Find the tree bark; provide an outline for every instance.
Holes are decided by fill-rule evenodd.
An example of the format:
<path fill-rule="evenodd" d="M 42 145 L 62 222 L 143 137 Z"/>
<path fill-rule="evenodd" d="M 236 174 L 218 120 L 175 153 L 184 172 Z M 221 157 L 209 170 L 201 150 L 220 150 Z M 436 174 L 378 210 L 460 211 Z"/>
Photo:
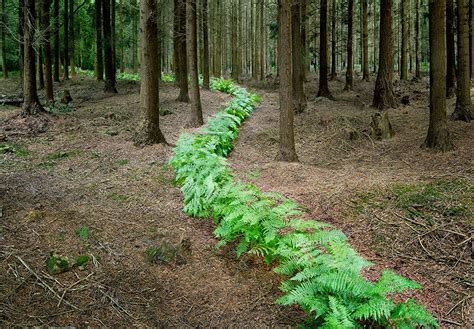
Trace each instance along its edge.
<path fill-rule="evenodd" d="M 468 122 L 472 119 L 472 108 L 470 91 L 471 85 L 470 78 L 469 55 L 469 15 L 468 0 L 458 0 L 458 72 L 456 105 L 455 110 L 451 117 L 454 120 L 460 120 Z"/>
<path fill-rule="evenodd" d="M 132 67 L 133 73 L 137 73 L 138 71 L 138 47 L 137 43 L 138 35 L 138 24 L 139 18 L 136 10 L 133 9 L 132 22 L 132 37 L 133 35 L 132 44 Z M 139 0 L 134 0 L 133 3 L 134 5 L 138 5 L 137 2 Z"/>
<path fill-rule="evenodd" d="M 393 89 L 392 73 L 393 69 L 392 40 L 392 0 L 380 0 L 380 34 L 379 41 L 380 45 L 379 50 L 379 67 L 375 86 L 373 102 L 373 106 L 380 110 L 384 110 L 389 108 L 393 108 L 397 106 Z"/>
<path fill-rule="evenodd" d="M 139 129 L 134 138 L 135 144 L 144 144 L 167 143 L 159 127 L 159 83 L 161 71 L 157 54 L 159 50 L 157 18 L 157 0 L 140 0 L 141 44 L 141 54 L 142 58 L 141 63 L 140 104 L 143 120 Z"/>
<path fill-rule="evenodd" d="M 298 161 L 295 149 L 294 132 L 294 125 L 293 94 L 292 61 L 292 49 L 287 45 L 292 45 L 291 20 L 291 0 L 279 0 L 279 36 L 281 49 L 279 50 L 280 80 L 280 135 L 279 152 L 276 160 L 290 162 Z"/>
<path fill-rule="evenodd" d="M 196 0 L 186 0 L 186 35 L 187 55 L 190 78 L 190 90 L 191 116 L 188 125 L 190 127 L 198 127 L 203 125 L 203 120 L 198 77 L 197 56 L 197 25 Z"/>
<path fill-rule="evenodd" d="M 238 66 L 238 53 L 240 46 L 237 41 L 238 37 L 237 11 L 237 4 L 236 0 L 232 0 L 231 5 L 231 49 L 232 47 L 231 54 L 231 76 L 233 80 L 238 81 L 239 77 Z"/>
<path fill-rule="evenodd" d="M 336 59 L 337 43 L 336 22 L 337 14 L 337 2 L 336 0 L 332 0 L 332 9 L 331 30 L 331 63 L 331 80 L 335 80 L 337 75 L 337 63 Z"/>
<path fill-rule="evenodd" d="M 209 21 L 208 4 L 208 0 L 202 0 L 203 12 L 203 89 L 210 89 L 210 79 L 209 74 L 210 76 L 210 72 L 209 43 Z"/>
<path fill-rule="evenodd" d="M 33 115 L 44 111 L 44 110 L 39 101 L 36 85 L 35 53 L 33 46 L 34 36 L 35 17 L 36 15 L 35 0 L 24 0 L 23 14 L 25 22 L 24 25 L 24 62 L 23 66 L 24 70 L 23 79 L 23 85 L 24 101 L 22 109 L 25 115 Z"/>
<path fill-rule="evenodd" d="M 320 11 L 320 53 L 319 84 L 318 97 L 325 97 L 333 100 L 333 97 L 329 89 L 328 80 L 328 59 L 327 50 L 328 46 L 327 33 L 327 0 L 321 0 Z"/>
<path fill-rule="evenodd" d="M 72 77 L 76 77 L 75 50 L 75 36 L 74 15 L 74 0 L 69 0 L 69 14 L 70 24 L 69 28 L 70 32 L 70 59 L 71 73 Z"/>
<path fill-rule="evenodd" d="M 112 34 L 111 27 L 111 23 L 110 0 L 102 0 L 103 4 L 102 12 L 103 16 L 103 38 L 104 44 L 105 66 L 105 82 L 104 91 L 108 93 L 117 93 L 115 77 L 113 63 Z"/>
<path fill-rule="evenodd" d="M 2 66 L 3 78 L 6 79 L 8 78 L 8 72 L 6 54 L 6 32 L 5 34 L 6 19 L 5 0 L 0 0 L 1 18 L 0 30 L 1 38 L 1 46 L 2 62 Z"/>
<path fill-rule="evenodd" d="M 362 66 L 363 76 L 362 80 L 366 81 L 370 81 L 369 55 L 368 29 L 368 0 L 362 0 L 361 4 L 362 8 L 362 24 L 361 22 L 362 30 L 362 53 L 363 61 Z"/>
<path fill-rule="evenodd" d="M 347 58 L 346 79 L 346 83 L 344 89 L 346 91 L 353 91 L 353 62 L 354 58 L 353 51 L 353 37 L 354 31 L 353 33 L 354 17 L 354 0 L 348 0 L 348 20 L 347 51 Z"/>
<path fill-rule="evenodd" d="M 50 38 L 51 34 L 50 14 L 51 0 L 42 0 L 42 29 L 44 32 L 44 42 L 43 44 L 45 60 L 44 62 L 45 66 L 45 70 L 44 74 L 45 78 L 45 87 L 46 97 L 49 102 L 54 102 L 53 87 L 52 71 L 51 48 Z"/>
<path fill-rule="evenodd" d="M 293 87 L 293 104 L 295 113 L 302 113 L 305 109 L 307 104 L 304 89 L 304 83 L 303 50 L 301 36 L 300 3 L 298 2 L 292 3 L 291 12 L 292 51 Z"/>
<path fill-rule="evenodd" d="M 401 0 L 401 31 L 401 42 L 400 75 L 400 80 L 408 80 L 408 48 L 409 30 L 408 21 L 409 23 L 408 14 L 409 9 L 408 6 L 408 0 Z"/>
<path fill-rule="evenodd" d="M 103 61 L 103 49 L 102 26 L 102 0 L 95 0 L 95 15 L 96 45 L 96 79 L 99 81 L 103 81 L 104 72 Z"/>
<path fill-rule="evenodd" d="M 64 80 L 68 80 L 69 78 L 69 23 L 69 1 L 73 1 L 71 0 L 64 0 L 64 7 L 63 24 L 64 22 L 63 29 L 63 40 L 64 44 L 63 45 L 64 49 L 63 58 L 63 75 Z"/>
<path fill-rule="evenodd" d="M 446 33 L 445 16 L 446 0 L 429 0 L 429 32 L 430 54 L 430 115 L 428 132 L 424 145 L 425 147 L 441 151 L 448 151 L 454 148 L 447 125 L 446 102 Z"/>
<path fill-rule="evenodd" d="M 177 17 L 174 18 L 179 20 L 177 25 L 178 29 L 177 33 L 178 39 L 178 62 L 177 79 L 180 88 L 180 92 L 177 100 L 181 102 L 189 102 L 188 77 L 187 55 L 186 34 L 186 5 L 185 0 L 177 0 Z"/>
<path fill-rule="evenodd" d="M 446 85 L 446 97 L 449 98 L 454 97 L 456 88 L 455 83 L 456 78 L 455 47 L 455 19 L 454 0 L 446 0 L 446 54 L 447 62 Z"/>
<path fill-rule="evenodd" d="M 419 14 L 420 8 L 420 0 L 416 0 L 415 7 L 415 75 L 416 79 L 421 79 L 420 58 L 420 12 Z"/>
<path fill-rule="evenodd" d="M 59 83 L 60 79 L 60 49 L 59 28 L 59 0 L 54 0 L 54 81 Z"/>

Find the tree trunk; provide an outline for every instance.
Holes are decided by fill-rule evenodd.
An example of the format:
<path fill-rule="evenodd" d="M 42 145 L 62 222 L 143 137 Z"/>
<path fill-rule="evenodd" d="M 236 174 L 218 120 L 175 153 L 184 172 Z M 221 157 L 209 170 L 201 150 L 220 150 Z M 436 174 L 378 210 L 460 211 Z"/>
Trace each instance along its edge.
<path fill-rule="evenodd" d="M 446 102 L 446 37 L 445 12 L 446 0 L 429 0 L 429 32 L 430 54 L 430 114 L 428 134 L 424 143 L 425 147 L 441 151 L 448 151 L 454 148 L 447 125 Z"/>
<path fill-rule="evenodd" d="M 301 32 L 302 54 L 302 63 L 303 67 L 302 70 L 302 74 L 304 81 L 307 81 L 309 73 L 308 70 L 308 61 L 309 57 L 308 46 L 308 32 L 307 34 L 308 29 L 307 27 L 308 21 L 307 8 L 308 8 L 307 4 L 307 0 L 301 0 Z"/>
<path fill-rule="evenodd" d="M 75 59 L 75 37 L 74 16 L 74 0 L 69 0 L 69 9 L 70 27 L 69 25 L 70 33 L 70 58 L 71 74 L 74 78 L 76 76 Z"/>
<path fill-rule="evenodd" d="M 54 81 L 59 82 L 60 80 L 60 51 L 59 30 L 59 0 L 54 0 Z"/>
<path fill-rule="evenodd" d="M 393 108 L 397 106 L 397 104 L 393 90 L 392 72 L 393 68 L 392 41 L 392 0 L 380 0 L 380 34 L 379 41 L 380 45 L 379 50 L 379 67 L 375 86 L 373 102 L 373 106 L 380 110 L 384 110 L 388 108 Z"/>
<path fill-rule="evenodd" d="M 115 77 L 113 63 L 112 34 L 111 27 L 111 23 L 110 0 L 102 0 L 103 4 L 103 34 L 104 44 L 105 66 L 105 84 L 104 91 L 108 93 L 117 93 Z"/>
<path fill-rule="evenodd" d="M 103 65 L 103 49 L 102 26 L 102 0 L 95 0 L 95 19 L 96 41 L 96 77 L 98 81 L 103 81 L 104 70 Z"/>
<path fill-rule="evenodd" d="M 420 60 L 420 12 L 419 14 L 420 8 L 420 0 L 416 0 L 415 9 L 416 13 L 415 14 L 415 75 L 416 79 L 421 79 Z"/>
<path fill-rule="evenodd" d="M 259 75 L 259 81 L 263 81 L 265 77 L 265 56 L 266 52 L 265 41 L 265 34 L 264 13 L 265 15 L 264 6 L 264 0 L 260 0 L 260 17 L 259 21 L 260 29 L 259 36 L 260 34 L 259 45 L 259 50 L 260 48 L 259 55 L 259 66 L 260 70 Z M 301 52 L 300 55 L 301 57 Z"/>
<path fill-rule="evenodd" d="M 191 116 L 188 125 L 190 127 L 198 127 L 203 125 L 203 120 L 198 77 L 197 56 L 197 25 L 196 0 L 186 0 L 186 33 L 187 55 L 190 78 L 190 90 Z"/>
<path fill-rule="evenodd" d="M 293 97 L 294 113 L 302 113 L 305 109 L 307 104 L 304 89 L 303 49 L 301 39 L 300 3 L 298 1 L 291 6 L 291 28 L 292 34 L 291 38 L 292 42 L 292 49 L 293 89 Z"/>
<path fill-rule="evenodd" d="M 44 71 L 45 79 L 46 99 L 53 104 L 54 100 L 53 90 L 52 69 L 51 52 L 50 37 L 51 33 L 50 14 L 51 0 L 42 0 L 42 29 L 44 32 L 44 42 L 43 44 L 45 60 L 44 62 L 45 66 L 45 73 Z"/>
<path fill-rule="evenodd" d="M 0 31 L 1 37 L 0 42 L 1 40 L 1 49 L 0 49 L 2 56 L 2 66 L 3 78 L 6 79 L 8 78 L 8 71 L 6 57 L 6 36 L 5 38 L 6 32 L 5 34 L 6 19 L 5 0 L 0 0 L 1 17 Z"/>
<path fill-rule="evenodd" d="M 64 46 L 63 44 L 64 49 L 63 62 L 63 70 L 64 80 L 68 80 L 69 78 L 69 24 L 69 2 L 67 1 L 73 1 L 71 0 L 64 0 L 64 13 L 63 17 L 64 27 L 63 36 Z"/>
<path fill-rule="evenodd" d="M 450 98 L 454 96 L 456 88 L 455 85 L 456 76 L 455 49 L 455 19 L 454 0 L 445 0 L 446 4 L 446 58 L 447 62 L 446 85 L 446 97 Z"/>
<path fill-rule="evenodd" d="M 25 22 L 25 12 L 24 8 L 25 6 L 25 2 L 24 0 L 20 0 L 19 2 L 18 11 L 18 16 L 19 22 L 18 26 L 19 42 L 19 62 L 20 74 L 22 81 L 24 78 L 24 48 L 25 50 L 24 43 L 24 36 L 25 32 L 24 28 Z"/>
<path fill-rule="evenodd" d="M 348 0 L 348 14 L 347 18 L 348 18 L 347 52 L 347 58 L 346 79 L 346 83 L 344 89 L 345 91 L 349 91 L 353 90 L 353 62 L 354 58 L 353 51 L 353 37 L 354 31 L 353 33 L 354 17 L 354 0 Z"/>
<path fill-rule="evenodd" d="M 363 61 L 362 66 L 363 76 L 362 80 L 366 81 L 370 81 L 369 57 L 369 53 L 368 32 L 368 0 L 362 0 L 362 24 L 361 22 L 362 30 L 362 53 Z"/>
<path fill-rule="evenodd" d="M 474 77 L 474 14 L 473 10 L 474 4 L 473 0 L 469 0 L 469 24 L 470 34 L 469 38 L 470 58 L 470 74 L 472 80 Z"/>
<path fill-rule="evenodd" d="M 187 55 L 186 34 L 186 5 L 185 0 L 178 0 L 177 3 L 177 18 L 179 22 L 177 26 L 178 28 L 178 65 L 179 67 L 177 72 L 178 76 L 177 80 L 180 88 L 180 92 L 177 100 L 181 102 L 189 102 L 188 77 Z"/>
<path fill-rule="evenodd" d="M 209 73 L 210 75 L 209 50 L 209 25 L 208 27 L 209 22 L 208 5 L 208 0 L 202 0 L 203 12 L 203 89 L 210 89 L 210 80 Z"/>
<path fill-rule="evenodd" d="M 238 33 L 237 14 L 237 4 L 236 0 L 231 1 L 231 49 L 231 60 L 232 58 L 231 64 L 232 68 L 231 69 L 231 76 L 233 80 L 238 81 L 239 77 L 238 66 L 238 53 L 240 46 L 237 41 L 238 36 L 237 31 Z"/>
<path fill-rule="evenodd" d="M 335 80 L 337 75 L 337 64 L 336 60 L 337 36 L 336 29 L 337 7 L 337 2 L 336 0 L 332 0 L 332 9 L 331 30 L 331 40 L 332 38 L 331 45 L 331 80 Z"/>
<path fill-rule="evenodd" d="M 138 47 L 137 43 L 138 37 L 138 24 L 139 18 L 137 12 L 133 8 L 132 25 L 132 67 L 133 73 L 137 73 L 138 71 Z M 138 0 L 134 0 L 133 5 L 137 5 Z"/>
<path fill-rule="evenodd" d="M 408 46 L 409 32 L 408 21 L 409 23 L 408 14 L 409 9 L 408 6 L 408 0 L 401 0 L 401 31 L 401 42 L 400 73 L 400 80 L 408 80 Z"/>
<path fill-rule="evenodd" d="M 334 99 L 329 89 L 328 80 L 328 59 L 327 50 L 328 46 L 327 33 L 327 0 L 321 0 L 320 11 L 320 63 L 319 74 L 320 78 L 319 84 L 318 97 L 326 97 L 330 99 Z"/>
<path fill-rule="evenodd" d="M 116 57 L 117 52 L 116 51 L 116 0 L 111 0 L 111 32 L 112 52 L 112 64 L 113 68 L 112 73 L 113 71 L 113 78 L 115 82 L 116 80 L 116 74 L 117 70 Z M 161 77 L 161 73 L 160 74 L 160 79 Z M 160 71 L 161 72 L 161 68 Z"/>
<path fill-rule="evenodd" d="M 141 37 L 141 54 L 142 58 L 141 63 L 140 104 L 143 120 L 139 129 L 134 138 L 135 144 L 145 144 L 166 143 L 165 139 L 159 127 L 159 83 L 161 71 L 159 65 L 159 59 L 157 55 L 159 51 L 157 16 L 157 0 L 141 0 L 140 5 L 141 25 L 140 29 Z"/>
<path fill-rule="evenodd" d="M 280 135 L 279 152 L 277 156 L 277 160 L 291 162 L 298 161 L 295 149 L 294 132 L 294 126 L 293 97 L 292 95 L 293 91 L 292 82 L 293 84 L 292 69 L 292 49 L 287 45 L 292 45 L 291 20 L 291 0 L 279 0 L 279 36 L 281 49 L 279 50 L 280 80 Z"/>
<path fill-rule="evenodd" d="M 24 0 L 23 14 L 25 22 L 24 25 L 24 62 L 23 66 L 24 70 L 23 79 L 23 91 L 24 95 L 23 112 L 26 115 L 33 115 L 44 111 L 39 101 L 36 85 L 35 54 L 33 46 L 34 36 L 35 18 L 36 14 L 35 7 L 35 0 Z"/>
<path fill-rule="evenodd" d="M 457 120 L 462 120 L 468 122 L 472 119 L 472 108 L 470 90 L 471 86 L 470 79 L 469 54 L 469 15 L 468 0 L 458 0 L 458 70 L 457 91 L 457 95 L 455 111 L 452 115 L 452 119 Z"/>

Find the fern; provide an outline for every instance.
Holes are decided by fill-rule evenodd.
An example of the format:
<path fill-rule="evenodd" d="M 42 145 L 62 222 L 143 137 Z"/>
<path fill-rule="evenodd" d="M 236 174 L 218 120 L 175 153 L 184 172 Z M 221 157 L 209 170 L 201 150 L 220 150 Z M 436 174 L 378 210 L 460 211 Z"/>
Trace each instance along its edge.
<path fill-rule="evenodd" d="M 225 158 L 233 148 L 233 142 L 237 137 L 239 127 L 254 110 L 260 98 L 235 84 L 232 80 L 212 79 L 210 88 L 231 94 L 233 98 L 227 107 L 208 120 L 207 126 L 193 135 L 185 133 L 181 134 L 170 163 L 176 172 L 175 183 L 180 186 L 184 196 L 184 211 L 193 217 L 212 217 L 216 225 L 214 233 L 220 240 L 216 247 L 221 247 L 232 241 L 237 241 L 236 254 L 238 258 L 245 252 L 263 257 L 267 263 L 276 262 L 275 272 L 285 277 L 280 288 L 283 294 L 276 302 L 286 305 L 297 304 L 309 314 L 312 325 L 324 328 L 350 328 L 365 325 L 402 328 L 437 327 L 435 319 L 420 305 L 411 300 L 396 304 L 391 298 L 392 294 L 419 288 L 419 284 L 388 270 L 384 271 L 379 279 L 373 283 L 364 278 L 360 272 L 372 264 L 360 256 L 349 244 L 345 235 L 328 224 L 313 220 L 303 219 L 304 209 L 295 202 L 277 193 L 263 192 L 254 185 L 236 181 L 227 165 Z"/>

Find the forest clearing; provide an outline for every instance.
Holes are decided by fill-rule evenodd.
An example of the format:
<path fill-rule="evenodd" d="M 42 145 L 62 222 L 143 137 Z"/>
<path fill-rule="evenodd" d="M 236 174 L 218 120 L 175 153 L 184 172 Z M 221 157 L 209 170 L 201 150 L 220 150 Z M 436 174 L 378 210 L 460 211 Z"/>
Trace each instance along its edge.
<path fill-rule="evenodd" d="M 117 1 L 1 0 L 0 147 L 0 323 L 2 327 L 56 326 L 91 327 L 174 327 L 449 328 L 469 328 L 474 325 L 473 292 L 474 131 L 472 127 L 473 17 L 471 0 L 365 0 L 256 0 L 149 0 Z"/>

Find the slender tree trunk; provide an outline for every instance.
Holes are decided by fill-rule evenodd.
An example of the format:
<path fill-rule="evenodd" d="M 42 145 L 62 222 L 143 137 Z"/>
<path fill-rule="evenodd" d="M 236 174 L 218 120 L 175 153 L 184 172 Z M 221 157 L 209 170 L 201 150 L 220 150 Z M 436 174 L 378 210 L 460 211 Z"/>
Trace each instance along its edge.
<path fill-rule="evenodd" d="M 24 60 L 25 56 L 24 51 L 25 49 L 24 44 L 24 40 L 25 28 L 24 30 L 25 22 L 25 0 L 20 0 L 19 2 L 18 11 L 18 15 L 19 23 L 18 27 L 19 41 L 19 59 L 20 75 L 23 82 L 24 79 Z"/>
<path fill-rule="evenodd" d="M 95 0 L 95 19 L 96 41 L 96 77 L 98 81 L 103 81 L 104 70 L 103 65 L 103 52 L 102 23 L 102 0 Z"/>
<path fill-rule="evenodd" d="M 59 0 L 54 0 L 54 81 L 59 82 L 60 80 L 60 49 L 59 28 Z"/>
<path fill-rule="evenodd" d="M 302 54 L 302 76 L 304 81 L 307 81 L 308 73 L 309 75 L 308 68 L 308 40 L 307 25 L 308 21 L 307 8 L 307 0 L 300 0 L 301 6 L 301 32 Z"/>
<path fill-rule="evenodd" d="M 44 46 L 45 64 L 45 85 L 46 97 L 49 102 L 54 102 L 53 87 L 52 71 L 51 48 L 50 41 L 51 31 L 50 14 L 51 0 L 42 0 L 42 29 L 44 32 L 44 41 L 43 48 Z"/>
<path fill-rule="evenodd" d="M 292 49 L 287 45 L 292 45 L 291 18 L 291 0 L 279 0 L 279 12 L 280 18 L 279 31 L 280 47 L 282 47 L 279 52 L 280 78 L 280 135 L 279 152 L 277 156 L 277 160 L 291 162 L 298 161 L 295 149 L 294 132 L 293 91 L 292 82 L 293 84 L 292 69 Z"/>
<path fill-rule="evenodd" d="M 117 54 L 116 49 L 116 0 L 111 0 L 111 32 L 112 38 L 111 36 L 112 44 L 112 58 L 113 74 L 113 78 L 116 82 L 116 74 L 117 70 L 116 55 Z M 161 77 L 161 72 L 160 74 L 160 79 Z"/>
<path fill-rule="evenodd" d="M 458 66 L 457 95 L 455 111 L 452 115 L 452 119 L 457 120 L 470 121 L 472 117 L 472 108 L 470 91 L 471 85 L 470 79 L 469 58 L 469 15 L 468 0 L 457 0 L 458 8 Z"/>
<path fill-rule="evenodd" d="M 104 91 L 108 93 L 117 93 L 115 75 L 114 73 L 113 60 L 112 38 L 111 23 L 110 0 L 102 0 L 103 2 L 102 15 L 103 13 L 103 33 L 105 65 L 105 82 Z"/>
<path fill-rule="evenodd" d="M 64 46 L 63 44 L 64 49 L 63 62 L 63 70 L 64 80 L 68 80 L 69 78 L 69 34 L 70 36 L 69 27 L 69 1 L 73 1 L 71 0 L 64 0 L 64 12 L 63 23 L 64 21 L 63 30 L 63 38 Z"/>
<path fill-rule="evenodd" d="M 430 66 L 430 116 L 428 133 L 423 146 L 441 151 L 448 151 L 454 148 L 447 125 L 446 100 L 446 40 L 445 10 L 446 0 L 429 0 L 429 20 Z"/>
<path fill-rule="evenodd" d="M 332 38 L 331 45 L 331 80 L 335 80 L 337 75 L 337 63 L 336 59 L 337 37 L 336 27 L 337 9 L 337 2 L 336 0 L 332 0 L 332 6 L 331 33 L 331 40 Z"/>
<path fill-rule="evenodd" d="M 231 72 L 231 76 L 233 80 L 238 81 L 239 76 L 238 67 L 238 50 L 240 46 L 237 41 L 238 36 L 237 31 L 238 33 L 237 18 L 237 0 L 232 0 L 231 5 L 231 49 L 232 47 L 231 54 L 232 59 L 231 63 L 232 67 Z"/>
<path fill-rule="evenodd" d="M 363 74 L 363 81 L 370 81 L 369 57 L 369 53 L 368 30 L 368 0 L 362 0 L 361 4 L 362 6 L 362 25 L 361 23 L 362 29 L 362 42 L 363 64 L 362 62 L 363 70 L 362 68 Z"/>
<path fill-rule="evenodd" d="M 328 80 L 328 57 L 327 50 L 328 46 L 327 33 L 327 0 L 321 0 L 320 11 L 320 64 L 319 73 L 320 79 L 319 84 L 318 97 L 325 97 L 330 99 L 334 99 L 329 89 Z"/>
<path fill-rule="evenodd" d="M 44 111 L 39 101 L 36 85 L 35 53 L 33 46 L 35 21 L 36 15 L 35 0 L 24 0 L 24 6 L 23 10 L 25 23 L 24 24 L 24 58 L 23 91 L 24 95 L 23 112 L 26 115 L 33 115 Z"/>
<path fill-rule="evenodd" d="M 420 12 L 419 14 L 420 8 L 420 0 L 416 0 L 415 9 L 415 59 L 416 57 L 415 64 L 415 75 L 416 79 L 421 79 L 420 60 Z"/>
<path fill-rule="evenodd" d="M 380 0 L 380 36 L 379 40 L 380 44 L 379 51 L 379 68 L 375 88 L 373 102 L 373 106 L 380 110 L 384 110 L 388 108 L 392 108 L 397 106 L 393 89 L 392 73 L 393 69 L 392 40 L 392 0 Z"/>
<path fill-rule="evenodd" d="M 373 0 L 373 48 L 373 73 L 377 73 L 377 25 L 377 7 L 376 5 L 378 1 L 377 0 Z"/>
<path fill-rule="evenodd" d="M 141 34 L 141 73 L 140 104 L 143 120 L 139 129 L 134 138 L 135 144 L 144 144 L 167 143 L 160 129 L 159 122 L 159 85 L 160 75 L 159 58 L 157 55 L 159 51 L 158 31 L 157 20 L 157 0 L 141 0 L 140 3 L 141 26 L 140 30 Z"/>
<path fill-rule="evenodd" d="M 346 79 L 346 83 L 344 89 L 345 91 L 349 91 L 353 90 L 353 63 L 354 59 L 353 50 L 353 39 L 354 31 L 353 33 L 354 19 L 354 0 L 348 0 L 348 24 L 347 47 L 347 60 Z"/>
<path fill-rule="evenodd" d="M 69 0 L 69 6 L 70 30 L 70 58 L 71 74 L 74 78 L 76 75 L 76 70 L 75 65 L 76 67 L 75 60 L 75 36 L 74 15 L 74 0 Z"/>
<path fill-rule="evenodd" d="M 408 0 L 401 0 L 401 42 L 400 73 L 400 80 L 408 80 L 408 46 L 409 32 L 408 21 L 409 23 L 408 14 L 409 9 L 408 6 Z"/>
<path fill-rule="evenodd" d="M 178 72 L 179 76 L 177 79 L 179 83 L 180 91 L 179 95 L 177 100 L 181 102 L 189 102 L 188 77 L 187 55 L 186 32 L 186 5 L 185 0 L 178 0 L 177 8 L 178 10 L 178 15 L 177 19 L 179 20 L 178 29 L 179 27 L 178 34 L 179 39 L 178 42 L 178 65 L 179 67 Z"/>
<path fill-rule="evenodd" d="M 138 23 L 139 19 L 136 10 L 133 10 L 132 21 L 132 33 L 133 37 L 132 42 L 132 67 L 133 73 L 137 73 L 138 71 L 138 47 L 137 43 L 138 35 Z M 136 5 L 138 0 L 134 0 L 133 4 Z"/>
<path fill-rule="evenodd" d="M 259 81 L 263 81 L 265 77 L 265 56 L 266 52 L 265 41 L 265 28 L 264 19 L 265 15 L 264 6 L 265 1 L 264 0 L 260 0 L 260 20 L 259 18 L 260 26 L 260 31 L 259 33 L 260 37 L 259 42 L 260 40 L 259 62 L 259 66 L 260 70 L 259 75 Z M 301 52 L 300 55 L 301 57 Z"/>
<path fill-rule="evenodd" d="M 455 49 L 455 19 L 454 0 L 445 0 L 446 4 L 446 56 L 447 62 L 446 85 L 446 97 L 450 98 L 454 96 L 456 88 L 455 85 L 456 76 Z"/>
<path fill-rule="evenodd" d="M 203 125 L 203 121 L 199 85 L 198 78 L 197 55 L 197 25 L 196 0 L 186 0 L 186 32 L 187 54 L 188 64 L 190 76 L 190 90 L 191 112 L 191 116 L 188 125 L 190 127 L 198 127 Z"/>
<path fill-rule="evenodd" d="M 292 42 L 292 62 L 293 74 L 292 72 L 293 80 L 293 104 L 295 113 L 302 113 L 306 107 L 306 99 L 304 91 L 304 82 L 303 49 L 301 39 L 300 3 L 298 2 L 292 4 L 291 11 L 291 28 L 292 34 L 291 38 Z"/>
<path fill-rule="evenodd" d="M 210 79 L 209 74 L 210 76 L 210 72 L 209 43 L 209 23 L 208 4 L 208 0 L 202 0 L 203 12 L 203 89 L 209 89 Z"/>
<path fill-rule="evenodd" d="M 469 0 L 469 24 L 470 34 L 469 38 L 470 58 L 470 71 L 471 79 L 473 79 L 474 77 L 474 17 L 473 13 L 474 14 L 473 10 L 474 4 L 473 0 Z"/>
<path fill-rule="evenodd" d="M 6 36 L 5 38 L 6 33 L 5 33 L 6 19 L 5 0 L 0 0 L 1 18 L 0 26 L 1 42 L 2 65 L 3 78 L 6 79 L 8 78 L 8 72 L 6 54 Z"/>

